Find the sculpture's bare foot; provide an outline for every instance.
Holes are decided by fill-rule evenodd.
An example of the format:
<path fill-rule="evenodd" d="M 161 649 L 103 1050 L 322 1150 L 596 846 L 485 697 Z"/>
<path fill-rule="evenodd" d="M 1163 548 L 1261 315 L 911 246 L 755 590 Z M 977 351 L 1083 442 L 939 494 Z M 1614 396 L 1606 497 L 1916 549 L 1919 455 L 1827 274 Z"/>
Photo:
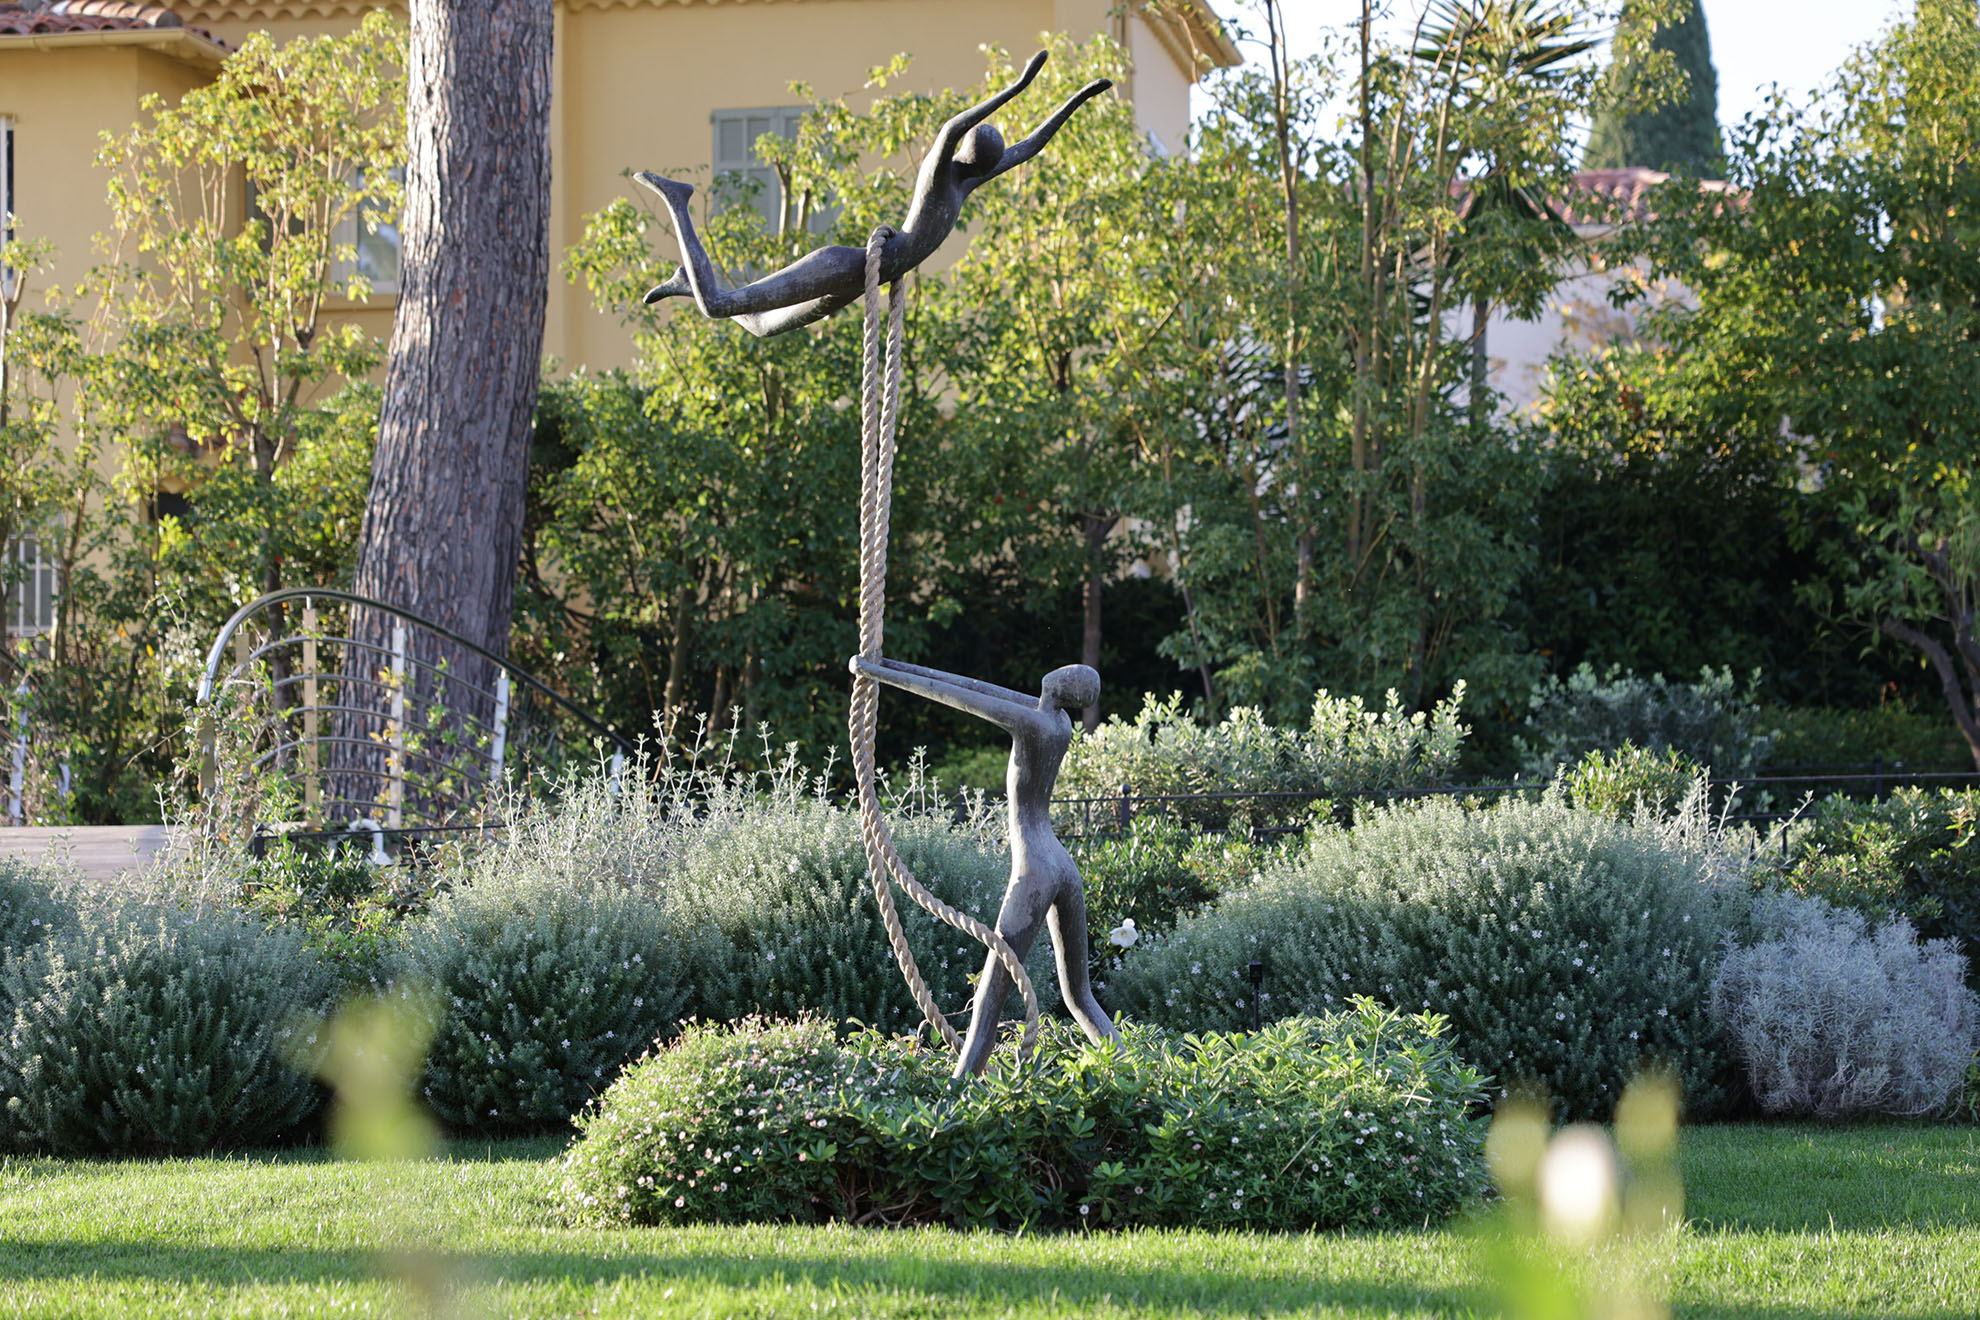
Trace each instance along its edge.
<path fill-rule="evenodd" d="M 692 185 L 665 178 L 651 172 L 642 171 L 635 174 L 635 180 L 660 196 L 672 207 L 684 208 L 693 194 Z"/>
<path fill-rule="evenodd" d="M 644 304 L 652 304 L 669 297 L 684 296 L 692 296 L 693 292 L 684 267 L 677 267 L 674 273 L 665 281 L 649 290 L 642 299 Z"/>

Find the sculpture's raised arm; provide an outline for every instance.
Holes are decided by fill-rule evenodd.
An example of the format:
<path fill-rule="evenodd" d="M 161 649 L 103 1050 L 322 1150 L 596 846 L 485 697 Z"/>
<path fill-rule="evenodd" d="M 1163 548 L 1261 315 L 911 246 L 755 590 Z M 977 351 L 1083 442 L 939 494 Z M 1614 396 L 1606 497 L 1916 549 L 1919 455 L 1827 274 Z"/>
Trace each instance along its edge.
<path fill-rule="evenodd" d="M 953 156 L 964 135 L 1028 87 L 1046 61 L 1048 52 L 1040 51 L 1033 56 L 1015 82 L 1006 88 L 948 120 L 939 131 L 933 150 L 934 159 L 946 161 Z"/>
<path fill-rule="evenodd" d="M 1035 156 L 1052 138 L 1076 110 L 1088 100 L 1113 86 L 1111 79 L 1098 79 L 1088 84 L 1070 97 L 1032 134 L 1008 147 L 993 170 L 979 178 L 967 180 L 964 186 L 970 190 L 1005 173 Z"/>
<path fill-rule="evenodd" d="M 885 660 L 874 662 L 862 656 L 853 656 L 848 665 L 854 673 L 969 713 L 1014 733 L 1038 715 L 1036 699 L 1004 689 L 936 671 Z"/>

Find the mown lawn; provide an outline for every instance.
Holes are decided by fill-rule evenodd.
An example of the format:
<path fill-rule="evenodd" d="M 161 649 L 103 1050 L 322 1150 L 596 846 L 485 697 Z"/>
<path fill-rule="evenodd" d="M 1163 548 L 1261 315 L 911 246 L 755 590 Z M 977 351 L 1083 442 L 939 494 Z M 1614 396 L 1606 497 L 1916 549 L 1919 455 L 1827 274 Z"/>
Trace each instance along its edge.
<path fill-rule="evenodd" d="M 0 1315 L 345 1315 L 418 1313 L 420 1280 L 447 1279 L 463 1314 L 549 1316 L 1181 1316 L 1463 1317 L 1498 1313 L 1481 1275 L 1481 1250 L 1462 1229 L 1374 1234 L 1279 1236 L 1162 1232 L 1032 1238 L 977 1234 L 789 1228 L 604 1231 L 559 1228 L 540 1208 L 539 1191 L 556 1142 L 453 1146 L 445 1163 L 402 1171 L 329 1162 L 318 1151 L 156 1163 L 0 1162 Z M 1684 1134 L 1689 1226 L 1652 1246 L 1637 1267 L 1667 1277 L 1677 1315 L 1795 1319 L 1980 1317 L 1980 1129 L 1931 1126 L 1873 1126 L 1842 1130 L 1776 1126 L 1701 1128 Z M 382 1242 L 442 1244 L 446 1258 L 378 1250 Z"/>

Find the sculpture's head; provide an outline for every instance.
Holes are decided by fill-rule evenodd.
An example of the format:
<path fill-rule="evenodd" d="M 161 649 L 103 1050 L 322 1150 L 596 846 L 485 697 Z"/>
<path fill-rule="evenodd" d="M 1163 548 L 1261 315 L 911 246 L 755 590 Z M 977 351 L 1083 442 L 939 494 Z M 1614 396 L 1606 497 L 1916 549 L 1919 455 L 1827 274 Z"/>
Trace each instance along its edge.
<path fill-rule="evenodd" d="M 1004 156 L 1005 144 L 1001 131 L 993 124 L 985 122 L 977 125 L 966 134 L 954 153 L 953 159 L 965 177 L 979 178 L 989 174 Z"/>
<path fill-rule="evenodd" d="M 1054 670 L 1045 675 L 1041 683 L 1041 705 L 1067 709 L 1079 709 L 1096 703 L 1100 693 L 1100 677 L 1094 669 L 1082 664 L 1073 664 Z"/>

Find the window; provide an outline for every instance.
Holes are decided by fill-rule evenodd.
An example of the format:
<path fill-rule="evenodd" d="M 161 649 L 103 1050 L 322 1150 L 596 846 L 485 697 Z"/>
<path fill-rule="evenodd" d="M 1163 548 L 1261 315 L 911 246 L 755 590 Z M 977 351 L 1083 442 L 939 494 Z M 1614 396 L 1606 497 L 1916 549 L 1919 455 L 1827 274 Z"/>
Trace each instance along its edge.
<path fill-rule="evenodd" d="M 373 294 L 397 294 L 401 276 L 402 240 L 397 215 L 390 215 L 373 199 L 365 199 L 355 216 L 347 217 L 338 227 L 333 239 L 338 246 L 350 245 L 355 251 L 354 261 L 340 263 L 336 275 L 340 280 L 359 275 L 368 282 Z M 403 169 L 393 169 L 394 176 L 403 183 Z"/>
<path fill-rule="evenodd" d="M 25 533 L 8 543 L 5 549 L 5 630 L 9 638 L 35 637 L 50 631 L 54 625 L 56 602 L 56 575 L 54 562 L 45 556 L 42 536 L 38 533 Z"/>
<path fill-rule="evenodd" d="M 776 171 L 755 152 L 758 139 L 770 134 L 793 140 L 804 112 L 804 107 L 769 108 L 715 111 L 710 117 L 713 128 L 713 165 L 717 180 L 717 197 L 726 202 L 735 199 L 742 191 L 738 184 L 756 185 L 751 202 L 770 230 L 777 230 L 785 202 Z M 830 228 L 831 211 L 815 198 L 808 228 L 814 235 Z"/>
<path fill-rule="evenodd" d="M 15 143 L 14 124 L 10 117 L 0 115 L 0 258 L 4 257 L 5 249 L 15 241 Z M 22 273 L 7 265 L 0 259 L 0 299 L 10 306 L 20 297 Z"/>

